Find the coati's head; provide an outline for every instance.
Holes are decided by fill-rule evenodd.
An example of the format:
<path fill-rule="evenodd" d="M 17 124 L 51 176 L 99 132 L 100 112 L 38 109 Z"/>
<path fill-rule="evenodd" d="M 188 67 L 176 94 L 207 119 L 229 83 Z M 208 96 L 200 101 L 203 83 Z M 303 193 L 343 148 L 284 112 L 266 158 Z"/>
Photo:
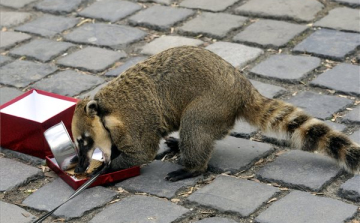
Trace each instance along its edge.
<path fill-rule="evenodd" d="M 83 173 L 88 167 L 95 148 L 99 148 L 103 153 L 104 158 L 106 163 L 109 164 L 111 155 L 111 140 L 109 134 L 103 125 L 100 118 L 98 114 L 99 109 L 98 104 L 95 100 L 91 100 L 87 98 L 78 102 L 76 106 L 72 122 L 72 131 L 73 137 L 75 144 L 78 149 L 79 162 L 75 169 L 75 173 Z"/>

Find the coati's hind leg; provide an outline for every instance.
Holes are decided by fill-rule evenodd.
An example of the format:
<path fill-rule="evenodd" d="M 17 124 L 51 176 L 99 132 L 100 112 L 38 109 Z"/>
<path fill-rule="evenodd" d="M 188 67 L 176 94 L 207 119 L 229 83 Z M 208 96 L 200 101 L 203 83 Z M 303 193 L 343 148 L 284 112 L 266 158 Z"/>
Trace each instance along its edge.
<path fill-rule="evenodd" d="M 187 109 L 186 114 L 183 115 L 180 126 L 180 137 L 179 146 L 181 157 L 181 163 L 185 168 L 169 173 L 165 179 L 171 181 L 176 181 L 200 175 L 207 170 L 208 161 L 210 160 L 215 140 L 218 140 L 223 138 L 233 126 L 235 118 L 231 117 L 224 117 L 220 107 L 219 110 L 206 112 L 203 109 L 194 107 L 193 109 Z"/>
<path fill-rule="evenodd" d="M 167 155 L 173 156 L 179 153 L 180 152 L 179 147 L 179 139 L 172 137 L 167 137 L 165 143 L 166 144 L 168 148 L 164 151 L 156 155 L 155 159 L 157 160 L 161 160 L 162 159 Z"/>

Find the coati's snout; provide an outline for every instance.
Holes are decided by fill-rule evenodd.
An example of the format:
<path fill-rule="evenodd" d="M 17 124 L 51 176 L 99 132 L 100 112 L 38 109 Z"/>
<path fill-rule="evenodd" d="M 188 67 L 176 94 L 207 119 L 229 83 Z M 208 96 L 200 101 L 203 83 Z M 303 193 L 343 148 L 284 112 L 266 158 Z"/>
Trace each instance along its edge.
<path fill-rule="evenodd" d="M 95 148 L 99 148 L 103 153 L 106 162 L 110 163 L 111 151 L 111 145 L 112 145 L 109 134 L 105 128 L 98 114 L 98 105 L 96 101 L 87 99 L 83 99 L 77 103 L 74 114 L 72 122 L 72 132 L 74 141 L 78 150 L 78 154 L 79 160 L 78 164 L 75 169 L 75 173 L 83 173 L 88 167 L 90 163 Z"/>

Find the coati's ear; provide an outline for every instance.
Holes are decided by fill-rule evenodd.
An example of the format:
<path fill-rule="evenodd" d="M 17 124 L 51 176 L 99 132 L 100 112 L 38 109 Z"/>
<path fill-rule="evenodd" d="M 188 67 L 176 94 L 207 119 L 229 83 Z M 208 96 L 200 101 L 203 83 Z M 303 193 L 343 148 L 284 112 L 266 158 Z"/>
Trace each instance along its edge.
<path fill-rule="evenodd" d="M 85 107 L 85 112 L 88 114 L 86 115 L 93 116 L 98 114 L 98 105 L 96 101 L 94 100 L 90 100 L 92 101 L 89 101 Z"/>

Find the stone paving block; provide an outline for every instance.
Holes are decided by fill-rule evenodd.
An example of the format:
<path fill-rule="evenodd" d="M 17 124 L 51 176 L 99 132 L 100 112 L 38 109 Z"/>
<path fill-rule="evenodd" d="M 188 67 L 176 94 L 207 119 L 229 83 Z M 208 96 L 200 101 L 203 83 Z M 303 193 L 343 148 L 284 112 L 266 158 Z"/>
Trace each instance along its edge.
<path fill-rule="evenodd" d="M 43 0 L 34 6 L 35 9 L 46 12 L 50 13 L 63 14 L 69 13 L 76 10 L 81 3 L 83 1 L 79 0 L 70 0 L 72 1 L 64 0 Z"/>
<path fill-rule="evenodd" d="M 252 73 L 263 77 L 270 78 L 278 79 L 279 80 L 293 83 L 297 83 L 309 73 L 316 68 L 321 65 L 321 60 L 318 58 L 305 56 L 301 56 L 285 55 L 277 54 L 279 55 L 274 55 L 257 65 L 253 68 L 251 70 Z"/>
<path fill-rule="evenodd" d="M 2 65 L 12 60 L 11 58 L 6 56 L 0 55 L 0 65 Z"/>
<path fill-rule="evenodd" d="M 303 190 L 320 191 L 336 177 L 341 171 L 334 160 L 326 156 L 297 150 L 292 150 L 280 156 L 273 162 L 266 165 L 256 174 L 259 179 L 282 184 L 282 185 Z"/>
<path fill-rule="evenodd" d="M 199 221 L 193 222 L 196 223 L 235 223 L 237 222 L 231 219 L 216 217 L 212 217 L 214 218 L 209 218 L 203 219 Z"/>
<path fill-rule="evenodd" d="M 84 93 L 80 95 L 79 94 L 79 98 L 83 98 L 88 97 L 93 98 L 98 91 L 102 88 L 106 86 L 109 82 L 106 82 L 98 86 L 92 90 L 88 92 Z"/>
<path fill-rule="evenodd" d="M 287 91 L 285 88 L 269 84 L 260 82 L 259 81 L 251 80 L 250 81 L 253 85 L 260 93 L 261 94 L 266 97 L 271 98 L 275 98 L 281 95 Z"/>
<path fill-rule="evenodd" d="M 358 106 L 354 108 L 353 109 L 353 110 L 346 114 L 343 118 L 344 122 L 351 122 L 360 123 L 360 107 Z"/>
<path fill-rule="evenodd" d="M 69 34 L 65 35 L 66 40 L 78 43 L 90 44 L 100 46 L 106 46 L 111 47 L 115 49 L 120 49 L 125 47 L 130 44 L 143 39 L 147 34 L 139 29 L 127 26 L 121 25 L 109 24 L 105 24 L 97 23 L 91 24 L 87 23 L 89 24 L 85 24 L 69 33 Z"/>
<path fill-rule="evenodd" d="M 109 206 L 99 213 L 92 219 L 91 219 L 90 223 L 101 223 L 105 222 L 110 223 L 117 223 L 140 222 L 157 222 L 161 223 L 172 222 L 180 217 L 189 211 L 189 210 L 183 207 L 162 199 L 151 197 L 135 195 L 136 196 L 127 197 L 116 203 Z"/>
<path fill-rule="evenodd" d="M 94 3 L 80 12 L 79 15 L 86 17 L 94 18 L 114 22 L 124 18 L 143 8 L 138 4 L 126 1 L 118 0 L 107 0 L 105 1 L 98 1 Z"/>
<path fill-rule="evenodd" d="M 360 202 L 360 175 L 355 175 L 355 176 L 348 180 L 344 183 L 341 186 L 339 190 L 339 195 L 344 198 L 357 202 Z"/>
<path fill-rule="evenodd" d="M 273 150 L 271 145 L 243 139 L 228 136 L 222 140 L 216 141 L 213 153 L 211 158 L 209 162 L 209 169 L 215 172 L 225 172 L 229 171 L 233 173 L 248 169 L 250 166 L 260 159 L 270 154 Z"/>
<path fill-rule="evenodd" d="M 22 163 L 11 159 L 4 158 L 0 158 L 0 192 L 8 191 L 17 187 L 33 179 L 38 178 L 42 175 L 42 171 L 39 169 Z"/>
<path fill-rule="evenodd" d="M 127 190 L 137 192 L 142 192 L 147 193 L 161 197 L 171 198 L 175 196 L 176 192 L 183 187 L 195 185 L 198 178 L 192 178 L 179 181 L 175 182 L 170 182 L 164 179 L 168 173 L 182 168 L 180 165 L 173 164 L 173 163 L 159 161 L 155 161 L 146 166 L 141 168 L 141 175 L 126 180 L 116 184 L 117 187 L 121 187 Z"/>
<path fill-rule="evenodd" d="M 74 45 L 70 43 L 64 42 L 59 42 L 47 39 L 36 39 L 29 43 L 16 48 L 10 51 L 10 55 L 13 56 L 24 56 L 45 62 L 47 62 L 53 59 L 63 53 L 68 49 Z"/>
<path fill-rule="evenodd" d="M 32 37 L 29 35 L 24 33 L 12 32 L 11 31 L 5 32 L 0 31 L 0 49 L 6 49 L 10 48 L 16 44 L 17 44 L 30 39 Z"/>
<path fill-rule="evenodd" d="M 32 15 L 33 14 L 25 12 L 7 11 L 0 11 L 0 27 L 10 27 L 18 25 L 30 19 Z"/>
<path fill-rule="evenodd" d="M 204 10 L 216 12 L 223 11 L 238 1 L 239 0 L 223 0 L 219 1 L 215 0 L 185 0 L 180 3 L 181 8 L 182 7 L 191 8 L 195 9 L 199 9 Z"/>
<path fill-rule="evenodd" d="M 324 17 L 320 20 L 315 23 L 314 26 L 319 26 L 324 27 L 341 30 L 360 32 L 360 20 L 359 13 L 360 15 L 360 10 L 356 9 L 352 9 L 343 7 L 344 8 L 336 8 L 331 10 L 328 15 Z"/>
<path fill-rule="evenodd" d="M 348 137 L 350 138 L 350 139 L 359 144 L 360 144 L 360 130 L 356 131 Z"/>
<path fill-rule="evenodd" d="M 349 64 L 341 63 L 343 64 L 339 64 L 332 69 L 325 72 L 312 81 L 311 81 L 310 85 L 333 89 L 340 93 L 343 93 L 356 96 L 360 96 L 360 66 Z"/>
<path fill-rule="evenodd" d="M 174 47 L 183 46 L 198 46 L 204 43 L 203 42 L 203 41 L 196 39 L 178 36 L 162 36 L 158 38 L 149 43 L 142 47 L 141 53 L 144 54 L 154 55 L 163 51 Z"/>
<path fill-rule="evenodd" d="M 182 26 L 178 29 L 181 33 L 197 35 L 202 34 L 206 35 L 213 38 L 224 38 L 228 32 L 235 29 L 240 27 L 244 24 L 247 19 L 246 17 L 238 16 L 233 15 L 224 13 L 215 13 L 203 12 L 195 18 L 187 22 Z"/>
<path fill-rule="evenodd" d="M 334 1 L 345 4 L 351 6 L 359 6 L 360 4 L 360 0 L 334 0 Z"/>
<path fill-rule="evenodd" d="M 345 108 L 349 105 L 352 104 L 352 100 L 335 96 L 324 95 L 311 92 L 302 92 L 286 101 L 292 104 L 305 110 L 306 112 L 314 117 L 321 119 L 325 119 L 330 117 L 336 112 Z"/>
<path fill-rule="evenodd" d="M 33 82 L 37 81 L 50 74 L 56 71 L 58 67 L 51 65 L 38 63 L 26 61 L 17 60 L 1 67 L 0 68 L 0 73 L 2 74 L 0 79 L 0 83 L 17 87 L 24 87 L 28 85 Z"/>
<path fill-rule="evenodd" d="M 128 60 L 123 64 L 116 68 L 106 73 L 105 72 L 105 76 L 117 76 L 119 75 L 125 71 L 129 68 L 135 65 L 140 62 L 141 62 L 148 58 L 146 57 L 134 57 Z"/>
<path fill-rule="evenodd" d="M 24 24 L 14 29 L 17 31 L 21 31 L 40 35 L 46 37 L 52 37 L 68 29 L 73 27 L 78 23 L 79 19 L 75 18 L 57 16 L 49 15 L 45 15 L 33 21 Z"/>
<path fill-rule="evenodd" d="M 58 64 L 65 66 L 88 70 L 92 72 L 100 72 L 106 69 L 121 58 L 123 58 L 127 56 L 125 52 L 123 51 L 118 52 L 100 48 L 94 47 L 87 47 L 64 57 L 58 60 L 57 63 Z"/>
<path fill-rule="evenodd" d="M 198 203 L 202 205 L 210 207 L 225 212 L 230 212 L 228 211 L 239 213 L 240 215 L 245 217 L 251 214 L 260 207 L 272 197 L 275 193 L 280 191 L 278 189 L 268 185 L 247 180 L 226 176 L 219 175 L 213 182 L 190 195 L 188 198 L 189 201 Z"/>
<path fill-rule="evenodd" d="M 346 127 L 347 126 L 342 124 L 336 123 L 328 120 L 324 122 L 326 123 L 324 124 L 326 124 L 332 128 L 333 129 L 337 131 L 342 132 Z"/>
<path fill-rule="evenodd" d="M 170 7 L 166 6 L 159 5 L 155 5 L 148 8 L 130 17 L 128 20 L 131 25 L 145 26 L 151 29 L 154 29 L 162 31 L 166 31 L 174 25 L 184 20 L 190 16 L 194 14 L 194 11 L 187 9 Z"/>
<path fill-rule="evenodd" d="M 215 53 L 231 64 L 235 67 L 240 67 L 251 61 L 255 59 L 259 56 L 264 53 L 264 51 L 260 49 L 239 44 L 227 42 L 216 42 L 206 47 L 206 49 L 207 49 Z"/>
<path fill-rule="evenodd" d="M 103 187 L 97 186 L 99 187 L 95 187 L 87 189 L 77 196 L 65 204 L 55 211 L 53 215 L 63 218 L 68 219 L 80 217 L 86 212 L 105 205 L 113 199 L 117 194 L 117 192 Z M 22 204 L 37 210 L 45 211 L 49 211 L 56 207 L 63 202 L 69 198 L 75 191 L 60 178 L 56 178 L 53 182 L 47 184 L 42 187 L 25 199 Z"/>
<path fill-rule="evenodd" d="M 260 45 L 264 47 L 271 47 L 276 48 L 285 46 L 288 42 L 308 28 L 304 25 L 295 24 L 281 21 L 269 20 L 260 20 L 256 22 L 245 28 L 245 30 L 236 35 L 233 39 L 234 41 L 241 42 L 250 43 Z"/>
<path fill-rule="evenodd" d="M 334 30 L 322 29 L 316 31 L 304 40 L 294 47 L 296 48 L 292 51 L 302 53 L 309 53 L 323 57 L 328 58 L 339 60 L 343 59 L 360 45 L 360 34 L 356 33 L 347 33 Z"/>
<path fill-rule="evenodd" d="M 169 5 L 173 3 L 175 1 L 173 0 L 138 0 L 141 2 L 153 2 L 163 4 Z"/>
<path fill-rule="evenodd" d="M 101 77 L 94 76 L 87 74 L 82 74 L 71 70 L 67 70 L 55 74 L 49 77 L 50 78 L 43 79 L 35 83 L 32 87 L 38 89 L 47 91 L 62 95 L 69 96 L 74 96 L 79 94 L 83 92 L 104 82 L 104 79 L 100 78 Z"/>
<path fill-rule="evenodd" d="M 0 202 L 0 221 L 4 223 L 8 222 L 9 223 L 27 223 L 36 220 L 36 217 L 22 208 L 19 207 L 15 205 L 1 201 Z"/>
<path fill-rule="evenodd" d="M 14 8 L 21 8 L 27 5 L 28 4 L 29 4 L 36 1 L 37 0 L 1 0 L 0 5 L 1 5 Z"/>
<path fill-rule="evenodd" d="M 234 127 L 231 131 L 231 134 L 229 135 L 236 137 L 241 137 L 250 138 L 250 136 L 256 132 L 258 128 L 252 126 L 245 121 L 238 120 L 237 122 L 236 120 Z"/>
<path fill-rule="evenodd" d="M 305 0 L 301 1 L 293 0 L 287 0 L 286 3 L 282 0 L 269 0 L 265 1 L 259 0 L 251 0 L 237 8 L 235 10 L 236 13 L 253 16 L 266 17 L 285 19 L 292 19 L 302 21 L 309 21 L 314 19 L 316 14 L 323 8 L 323 5 L 319 2 L 315 0 Z"/>
<path fill-rule="evenodd" d="M 272 204 L 272 205 L 258 216 L 255 220 L 260 223 L 290 223 L 320 223 L 318 222 L 335 223 L 344 222 L 353 216 L 356 212 L 357 207 L 354 205 L 348 204 L 331 198 L 315 196 L 309 193 L 298 191 L 292 191 L 288 195 Z"/>
<path fill-rule="evenodd" d="M 15 88 L 5 87 L 0 87 L 0 105 L 1 105 L 19 96 L 25 92 L 23 92 Z"/>

